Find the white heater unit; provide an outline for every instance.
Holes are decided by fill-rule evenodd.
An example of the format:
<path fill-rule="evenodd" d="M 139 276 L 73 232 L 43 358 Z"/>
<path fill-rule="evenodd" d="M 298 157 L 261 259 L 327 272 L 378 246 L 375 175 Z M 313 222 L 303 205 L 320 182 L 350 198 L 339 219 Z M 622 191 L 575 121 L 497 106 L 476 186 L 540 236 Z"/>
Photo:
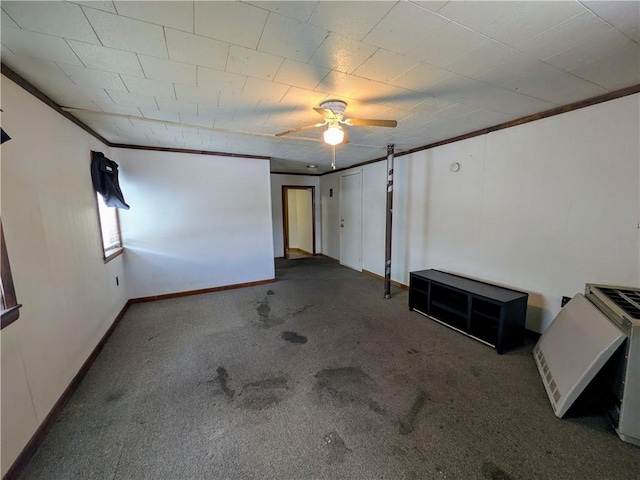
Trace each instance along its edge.
<path fill-rule="evenodd" d="M 610 396 L 607 411 L 620 438 L 631 443 L 640 445 L 640 289 L 586 284 L 585 295 L 577 294 L 563 308 L 539 340 L 534 350 L 534 358 L 555 414 L 559 417 L 563 417 L 577 398 L 603 367 L 607 364 L 607 377 Z"/>

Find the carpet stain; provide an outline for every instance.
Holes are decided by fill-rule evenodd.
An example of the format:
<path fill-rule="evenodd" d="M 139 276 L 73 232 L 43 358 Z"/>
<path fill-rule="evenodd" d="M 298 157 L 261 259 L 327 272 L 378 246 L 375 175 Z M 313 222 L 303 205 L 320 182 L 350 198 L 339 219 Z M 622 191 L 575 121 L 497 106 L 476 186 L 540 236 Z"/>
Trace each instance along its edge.
<path fill-rule="evenodd" d="M 304 313 L 308 310 L 310 309 L 315 305 L 311 304 L 307 304 L 302 307 L 295 310 L 287 316 L 290 319 L 294 318 Z"/>
<path fill-rule="evenodd" d="M 380 414 L 385 413 L 378 403 L 373 400 L 371 396 L 376 386 L 375 382 L 364 372 L 361 369 L 353 367 L 344 367 L 333 369 L 325 369 L 318 372 L 315 376 L 317 380 L 313 390 L 317 396 L 321 401 L 328 402 L 338 407 L 343 407 L 349 405 L 366 405 L 374 412 Z"/>
<path fill-rule="evenodd" d="M 287 378 L 283 376 L 266 378 L 262 380 L 245 384 L 242 389 L 238 397 L 239 407 L 250 410 L 256 410 L 260 411 L 278 405 L 285 397 L 286 393 L 289 388 Z"/>
<path fill-rule="evenodd" d="M 513 480 L 511 476 L 498 466 L 492 462 L 486 461 L 482 463 L 481 472 L 484 477 L 489 480 Z"/>
<path fill-rule="evenodd" d="M 287 341 L 292 343 L 303 344 L 307 342 L 307 338 L 306 337 L 295 332 L 287 331 L 286 331 L 282 333 L 281 338 Z"/>
<path fill-rule="evenodd" d="M 265 299 L 265 300 L 261 302 L 260 301 L 256 310 L 261 318 L 262 319 L 268 319 L 270 315 L 271 309 L 270 304 L 269 306 L 268 300 Z"/>
<path fill-rule="evenodd" d="M 216 371 L 218 375 L 215 380 L 218 382 L 223 393 L 231 400 L 234 396 L 235 391 L 229 388 L 228 383 L 229 379 L 229 375 L 227 371 L 224 367 L 218 367 Z"/>
<path fill-rule="evenodd" d="M 406 352 L 408 353 L 406 354 L 415 354 L 419 353 L 416 349 L 412 348 Z"/>
<path fill-rule="evenodd" d="M 474 365 L 471 365 L 470 368 L 470 372 L 474 377 L 479 378 L 481 375 L 481 370 L 478 366 Z"/>
<path fill-rule="evenodd" d="M 115 402 L 119 400 L 124 396 L 125 392 L 125 390 L 121 389 L 122 390 L 117 390 L 109 393 L 106 397 L 106 403 L 110 403 Z"/>
<path fill-rule="evenodd" d="M 427 397 L 424 391 L 419 390 L 417 395 L 411 408 L 409 411 L 400 422 L 399 430 L 402 435 L 407 435 L 414 431 L 416 424 L 418 415 L 426 403 Z"/>
<path fill-rule="evenodd" d="M 268 294 L 266 295 L 275 295 L 275 292 L 274 291 L 269 289 L 266 293 Z"/>
<path fill-rule="evenodd" d="M 327 460 L 329 464 L 343 463 L 347 454 L 352 451 L 352 450 L 347 447 L 344 441 L 340 436 L 337 431 L 333 431 L 324 435 L 323 439 L 325 442 L 328 449 L 327 456 Z"/>

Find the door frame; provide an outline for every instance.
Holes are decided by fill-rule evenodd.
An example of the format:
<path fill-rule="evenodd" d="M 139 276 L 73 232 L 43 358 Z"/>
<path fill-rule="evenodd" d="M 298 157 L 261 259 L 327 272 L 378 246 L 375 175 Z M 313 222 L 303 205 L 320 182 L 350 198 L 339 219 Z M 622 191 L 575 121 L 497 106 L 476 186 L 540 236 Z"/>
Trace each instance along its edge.
<path fill-rule="evenodd" d="M 311 190 L 312 228 L 312 245 L 313 250 L 311 254 L 316 255 L 316 213 L 315 186 L 293 185 L 282 185 L 282 207 L 283 229 L 283 252 L 284 258 L 288 258 L 287 254 L 289 237 L 288 206 L 288 197 L 287 192 L 290 190 Z"/>

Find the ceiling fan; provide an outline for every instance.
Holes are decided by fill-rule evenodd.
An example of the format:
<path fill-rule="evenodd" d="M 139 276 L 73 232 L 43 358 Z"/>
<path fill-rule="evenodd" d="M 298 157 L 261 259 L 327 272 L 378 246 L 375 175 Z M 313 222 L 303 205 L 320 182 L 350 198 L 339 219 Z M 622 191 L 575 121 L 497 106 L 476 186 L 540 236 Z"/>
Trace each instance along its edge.
<path fill-rule="evenodd" d="M 340 144 L 349 142 L 342 124 L 352 126 L 370 126 L 395 128 L 397 125 L 397 120 L 363 119 L 345 117 L 345 111 L 347 106 L 346 102 L 339 100 L 326 100 L 313 109 L 324 118 L 323 122 L 295 129 L 276 134 L 277 137 L 288 135 L 297 132 L 329 125 L 323 134 L 324 141 L 328 144 L 334 146 Z"/>

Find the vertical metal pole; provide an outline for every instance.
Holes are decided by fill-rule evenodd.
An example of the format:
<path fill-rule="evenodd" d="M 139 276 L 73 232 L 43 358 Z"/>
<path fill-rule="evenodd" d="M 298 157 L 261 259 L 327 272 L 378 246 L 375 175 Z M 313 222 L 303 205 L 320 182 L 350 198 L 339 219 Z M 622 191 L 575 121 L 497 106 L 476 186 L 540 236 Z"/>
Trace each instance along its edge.
<path fill-rule="evenodd" d="M 387 299 L 391 298 L 390 288 L 391 286 L 391 255 L 392 233 L 392 220 L 393 198 L 394 151 L 394 144 L 387 145 L 387 189 L 386 212 L 386 228 L 385 251 L 385 268 L 384 291 L 384 298 Z"/>

